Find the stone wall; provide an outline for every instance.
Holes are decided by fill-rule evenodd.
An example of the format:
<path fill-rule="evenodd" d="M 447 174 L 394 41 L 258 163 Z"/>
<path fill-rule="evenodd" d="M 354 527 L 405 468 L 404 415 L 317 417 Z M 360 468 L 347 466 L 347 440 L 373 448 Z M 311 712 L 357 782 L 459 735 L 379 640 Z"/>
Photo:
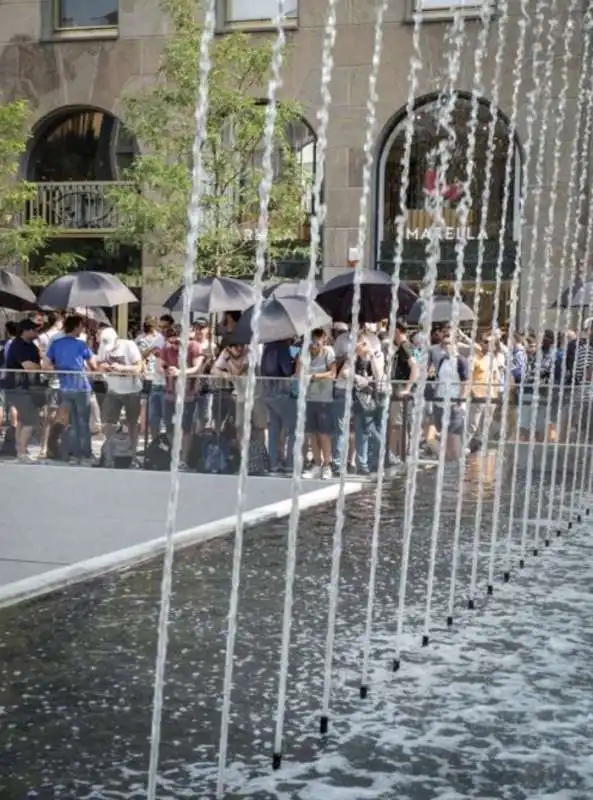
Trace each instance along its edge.
<path fill-rule="evenodd" d="M 50 0 L 0 0 L 0 91 L 4 99 L 27 97 L 37 121 L 64 105 L 92 105 L 118 114 L 121 95 L 154 80 L 167 30 L 157 0 L 120 0 L 119 36 L 106 40 L 52 36 Z M 372 58 L 374 30 L 373 3 L 360 0 L 342 0 L 338 5 L 338 34 L 335 46 L 330 130 L 326 169 L 327 217 L 324 260 L 326 268 L 345 265 L 349 249 L 357 244 L 367 107 L 369 67 Z M 285 70 L 283 95 L 301 101 L 305 116 L 314 126 L 320 101 L 321 58 L 325 8 L 323 0 L 300 0 L 299 28 L 287 34 L 291 46 Z M 412 27 L 407 20 L 408 0 L 392 0 L 385 19 L 383 53 L 377 88 L 379 97 L 375 143 L 384 139 L 393 117 L 407 103 L 409 63 L 413 53 Z M 499 19 L 493 22 L 489 36 L 481 93 L 509 116 L 512 104 L 514 56 L 517 48 L 519 0 L 510 0 L 510 16 L 506 25 Z M 424 24 L 419 42 L 423 66 L 418 75 L 417 97 L 437 91 L 445 65 L 444 24 L 432 22 Z M 581 46 L 581 26 L 576 22 L 570 67 L 569 113 L 562 137 L 557 214 L 567 207 L 567 187 Z M 535 142 L 543 140 L 545 188 L 542 198 L 537 238 L 541 245 L 541 222 L 548 212 L 554 148 L 555 118 L 552 114 L 548 131 L 541 130 L 541 119 L 536 123 Z M 475 78 L 476 21 L 466 21 L 466 37 L 456 88 L 472 92 Z M 527 133 L 526 109 L 528 92 L 533 88 L 530 58 L 534 32 L 529 29 L 519 98 L 518 137 L 524 143 Z M 494 57 L 502 25 L 505 44 L 498 99 L 492 83 L 497 67 Z M 562 42 L 558 43 L 552 78 L 553 110 L 560 90 Z M 529 195 L 526 210 L 525 248 L 529 254 L 533 227 L 533 194 Z M 371 219 L 368 227 L 366 259 L 371 263 L 377 244 Z M 147 310 L 156 311 L 163 292 L 147 286 Z M 567 25 L 567 3 L 562 3 L 556 19 L 560 36 Z M 554 261 L 560 259 L 560 225 L 554 231 Z M 532 188 L 534 171 L 530 172 L 529 183 Z M 537 260 L 544 256 L 536 249 Z"/>

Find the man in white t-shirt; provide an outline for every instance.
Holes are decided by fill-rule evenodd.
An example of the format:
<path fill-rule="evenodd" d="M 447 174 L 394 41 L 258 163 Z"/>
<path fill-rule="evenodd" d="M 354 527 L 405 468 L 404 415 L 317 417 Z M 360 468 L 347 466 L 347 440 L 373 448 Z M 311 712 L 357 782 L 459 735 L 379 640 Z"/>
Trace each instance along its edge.
<path fill-rule="evenodd" d="M 434 421 L 438 430 L 441 434 L 441 447 L 446 447 L 446 460 L 458 460 L 461 454 L 462 436 L 465 425 L 466 402 L 470 385 L 469 365 L 467 359 L 460 354 L 450 332 L 446 330 L 441 340 L 444 354 L 437 368 L 434 409 Z M 447 430 L 444 430 L 447 405 L 449 413 Z"/>
<path fill-rule="evenodd" d="M 120 422 L 122 409 L 125 411 L 125 418 L 133 454 L 137 451 L 141 405 L 141 394 L 142 384 L 140 376 L 142 369 L 142 356 L 136 343 L 128 339 L 119 339 L 115 331 L 110 328 L 103 330 L 99 347 L 98 361 L 106 379 L 107 391 L 102 410 L 106 437 L 112 436 Z"/>

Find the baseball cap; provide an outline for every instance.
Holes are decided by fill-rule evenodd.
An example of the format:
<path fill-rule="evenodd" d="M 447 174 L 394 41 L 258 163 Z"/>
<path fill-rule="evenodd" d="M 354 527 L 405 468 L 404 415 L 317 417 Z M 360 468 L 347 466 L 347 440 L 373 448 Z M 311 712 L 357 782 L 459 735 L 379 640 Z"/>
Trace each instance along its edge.
<path fill-rule="evenodd" d="M 336 322 L 332 324 L 332 326 L 335 331 L 342 332 L 346 332 L 350 329 L 349 328 L 347 323 L 340 322 Z"/>

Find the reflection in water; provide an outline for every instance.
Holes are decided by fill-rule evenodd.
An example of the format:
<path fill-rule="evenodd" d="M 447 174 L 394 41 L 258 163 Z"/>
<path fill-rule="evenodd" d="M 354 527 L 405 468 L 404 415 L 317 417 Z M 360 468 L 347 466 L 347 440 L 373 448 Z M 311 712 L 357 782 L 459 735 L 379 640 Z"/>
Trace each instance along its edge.
<path fill-rule="evenodd" d="M 437 796 L 539 796 L 583 783 L 582 764 L 575 754 L 588 751 L 585 733 L 573 720 L 593 712 L 590 672 L 583 661 L 593 642 L 590 575 L 581 593 L 580 569 L 585 568 L 588 542 L 562 542 L 562 559 L 540 559 L 547 576 L 541 583 L 524 576 L 515 590 L 512 583 L 503 592 L 517 591 L 517 603 L 497 590 L 490 609 L 463 615 L 470 569 L 478 473 L 476 460 L 469 458 L 462 520 L 458 593 L 459 629 L 447 634 L 445 627 L 457 490 L 455 472 L 447 472 L 440 523 L 431 648 L 419 649 L 435 487 L 435 473 L 421 473 L 411 553 L 403 665 L 396 679 L 386 670 L 393 655 L 403 503 L 402 484 L 396 480 L 385 491 L 371 657 L 370 698 L 363 706 L 358 699 L 361 642 L 364 629 L 374 498 L 371 491 L 348 502 L 338 613 L 331 735 L 322 748 L 316 734 L 323 682 L 323 660 L 334 507 L 304 514 L 300 528 L 287 711 L 286 768 L 269 777 L 284 585 L 286 519 L 246 533 L 230 737 L 229 797 L 315 799 L 323 797 L 428 799 Z M 154 564 L 1 612 L 0 655 L 4 668 L 0 684 L 0 705 L 4 710 L 0 746 L 0 798 L 20 800 L 30 788 L 45 789 L 48 797 L 69 798 L 142 798 L 145 784 L 161 564 Z M 232 548 L 232 540 L 223 537 L 181 554 L 176 562 L 161 760 L 162 798 L 213 797 Z M 494 464 L 488 460 L 482 529 L 490 531 Z M 484 603 L 488 545 L 479 554 L 478 606 Z M 546 706 L 554 723 L 538 717 L 537 738 L 526 742 L 525 726 Z M 562 564 L 573 570 L 568 598 Z M 500 530 L 506 530 L 506 496 Z"/>

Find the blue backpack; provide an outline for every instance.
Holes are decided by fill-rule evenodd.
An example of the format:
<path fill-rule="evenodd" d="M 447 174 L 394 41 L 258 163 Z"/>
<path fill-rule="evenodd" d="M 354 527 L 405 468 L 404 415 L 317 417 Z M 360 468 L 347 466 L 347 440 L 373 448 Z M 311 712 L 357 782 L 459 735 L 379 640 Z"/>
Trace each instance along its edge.
<path fill-rule="evenodd" d="M 265 345 L 263 352 L 260 371 L 263 378 L 288 378 L 292 376 L 294 372 L 294 358 L 291 351 L 291 347 L 286 342 L 276 342 Z"/>
<path fill-rule="evenodd" d="M 223 474 L 229 472 L 230 452 L 230 448 L 227 440 L 223 437 L 217 438 L 213 437 L 205 442 L 203 456 L 203 468 L 205 473 L 212 474 Z"/>

